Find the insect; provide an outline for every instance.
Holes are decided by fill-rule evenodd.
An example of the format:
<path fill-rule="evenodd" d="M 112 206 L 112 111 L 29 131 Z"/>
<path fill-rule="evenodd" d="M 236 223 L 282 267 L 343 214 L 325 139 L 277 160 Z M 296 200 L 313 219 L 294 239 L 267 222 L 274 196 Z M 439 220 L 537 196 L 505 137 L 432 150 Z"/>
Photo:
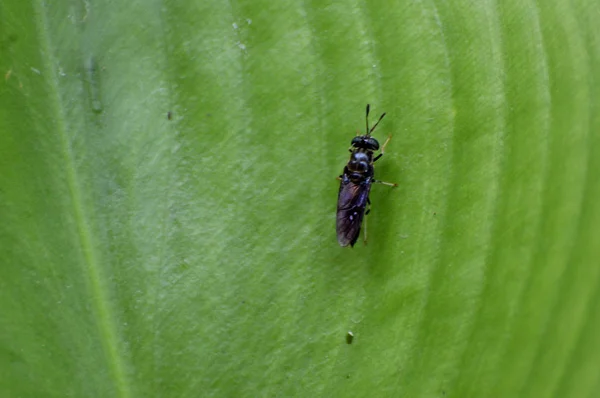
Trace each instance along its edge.
<path fill-rule="evenodd" d="M 381 148 L 380 153 L 374 157 L 374 152 L 380 149 L 379 143 L 371 134 L 386 114 L 384 112 L 370 130 L 368 118 L 371 105 L 367 104 L 366 109 L 366 134 L 354 137 L 351 142 L 350 159 L 339 178 L 341 181 L 338 196 L 336 226 L 337 238 L 340 246 L 345 247 L 349 245 L 353 247 L 359 237 L 361 225 L 365 214 L 369 213 L 370 209 L 366 210 L 367 205 L 370 205 L 369 195 L 372 183 L 378 183 L 395 187 L 397 184 L 374 180 L 374 162 L 383 156 L 385 147 L 391 139 L 391 134 Z M 366 241 L 366 221 L 365 223 L 365 243 Z"/>

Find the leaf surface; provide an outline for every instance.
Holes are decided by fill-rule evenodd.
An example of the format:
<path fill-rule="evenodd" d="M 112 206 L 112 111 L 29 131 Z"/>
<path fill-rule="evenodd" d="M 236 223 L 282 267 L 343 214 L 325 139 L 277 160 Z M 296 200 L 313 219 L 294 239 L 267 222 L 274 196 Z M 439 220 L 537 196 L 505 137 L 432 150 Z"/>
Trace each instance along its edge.
<path fill-rule="evenodd" d="M 0 173 L 0 395 L 19 397 L 373 396 L 450 397 L 589 397 L 599 388 L 600 304 L 600 6 L 592 0 L 562 2 L 520 1 L 328 2 L 313 1 L 48 2 L 7 0 L 0 3 Z M 376 168 L 377 179 L 399 183 L 399 187 L 373 186 L 368 224 L 368 244 L 342 250 L 335 238 L 336 179 L 348 158 L 348 143 L 364 126 L 364 106 L 370 102 L 373 118 L 388 113 L 373 135 L 381 142 L 393 136 Z"/>

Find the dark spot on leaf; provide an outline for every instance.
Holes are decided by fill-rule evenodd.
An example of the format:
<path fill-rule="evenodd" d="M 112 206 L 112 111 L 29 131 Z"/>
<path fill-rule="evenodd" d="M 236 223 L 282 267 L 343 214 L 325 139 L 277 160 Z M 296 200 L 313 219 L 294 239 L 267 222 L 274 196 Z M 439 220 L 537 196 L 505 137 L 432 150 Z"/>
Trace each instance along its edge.
<path fill-rule="evenodd" d="M 353 333 L 350 331 L 348 331 L 346 335 L 346 343 L 348 344 L 352 344 L 354 337 Z"/>

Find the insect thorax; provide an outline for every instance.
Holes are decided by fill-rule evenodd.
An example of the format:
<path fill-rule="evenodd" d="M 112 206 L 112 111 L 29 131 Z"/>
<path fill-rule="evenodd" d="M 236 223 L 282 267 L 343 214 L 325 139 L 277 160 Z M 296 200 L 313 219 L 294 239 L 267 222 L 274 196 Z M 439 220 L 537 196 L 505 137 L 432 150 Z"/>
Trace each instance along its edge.
<path fill-rule="evenodd" d="M 361 149 L 355 149 L 352 153 L 349 161 L 346 167 L 347 173 L 354 176 L 353 180 L 358 179 L 362 179 L 370 177 L 373 175 L 373 168 L 372 164 L 373 152 L 369 150 Z"/>

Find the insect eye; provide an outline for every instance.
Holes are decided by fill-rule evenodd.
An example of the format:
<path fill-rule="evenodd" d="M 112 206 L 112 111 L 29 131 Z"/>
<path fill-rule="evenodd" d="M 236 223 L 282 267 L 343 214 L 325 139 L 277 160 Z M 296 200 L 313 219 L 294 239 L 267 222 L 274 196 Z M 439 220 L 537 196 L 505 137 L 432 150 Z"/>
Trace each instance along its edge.
<path fill-rule="evenodd" d="M 359 137 L 354 137 L 352 141 L 351 140 L 351 145 L 354 147 L 367 149 L 372 150 L 378 150 L 379 148 L 379 144 L 377 140 L 371 137 L 361 136 L 357 136 Z"/>
<path fill-rule="evenodd" d="M 373 138 L 370 137 L 366 140 L 365 140 L 368 147 L 368 149 L 374 150 L 378 150 L 379 148 L 379 144 L 377 140 Z"/>

